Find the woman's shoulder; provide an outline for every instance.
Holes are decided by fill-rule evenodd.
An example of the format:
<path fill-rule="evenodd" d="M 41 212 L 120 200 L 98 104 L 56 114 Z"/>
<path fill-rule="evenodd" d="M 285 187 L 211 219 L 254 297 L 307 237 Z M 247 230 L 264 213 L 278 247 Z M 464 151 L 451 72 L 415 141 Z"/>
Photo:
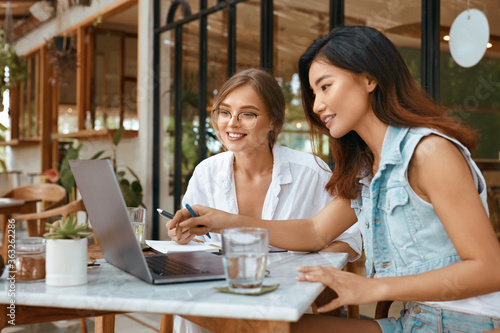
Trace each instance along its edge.
<path fill-rule="evenodd" d="M 437 135 L 434 133 L 430 133 L 432 134 L 422 137 L 415 149 L 413 158 L 416 162 L 420 162 L 424 163 L 431 160 L 438 161 L 443 161 L 452 158 L 452 159 L 459 158 L 459 160 L 463 160 L 463 154 L 460 149 L 455 143 L 445 136 Z"/>

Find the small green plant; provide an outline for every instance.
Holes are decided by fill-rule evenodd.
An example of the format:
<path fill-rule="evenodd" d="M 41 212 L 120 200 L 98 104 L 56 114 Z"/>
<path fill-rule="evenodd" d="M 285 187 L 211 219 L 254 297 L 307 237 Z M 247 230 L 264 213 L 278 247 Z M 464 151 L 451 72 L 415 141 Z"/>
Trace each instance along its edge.
<path fill-rule="evenodd" d="M 69 216 L 65 219 L 61 218 L 59 227 L 50 223 L 46 223 L 46 226 L 50 228 L 55 230 L 55 232 L 50 232 L 43 235 L 45 238 L 52 239 L 78 239 L 85 238 L 91 235 L 91 233 L 86 233 L 80 232 L 87 228 L 88 224 L 77 226 L 77 218 Z"/>

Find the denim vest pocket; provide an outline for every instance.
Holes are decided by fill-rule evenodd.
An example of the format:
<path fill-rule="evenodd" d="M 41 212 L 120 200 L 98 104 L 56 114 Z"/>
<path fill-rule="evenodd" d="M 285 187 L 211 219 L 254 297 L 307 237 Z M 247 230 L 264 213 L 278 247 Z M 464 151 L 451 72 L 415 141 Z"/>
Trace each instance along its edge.
<path fill-rule="evenodd" d="M 380 210 L 382 210 L 387 214 L 392 214 L 395 208 L 399 206 L 403 206 L 407 204 L 409 199 L 408 193 L 406 191 L 403 187 L 396 187 L 394 188 L 389 188 L 385 190 L 381 190 L 379 196 L 379 200 L 377 206 Z"/>
<path fill-rule="evenodd" d="M 397 275 L 415 262 L 421 260 L 421 256 L 415 235 L 416 231 L 413 218 L 409 210 L 409 196 L 406 189 L 402 186 L 381 189 L 379 196 L 379 200 L 377 204 L 380 214 L 377 218 L 386 226 L 380 232 L 376 238 L 379 244 L 385 239 L 387 243 L 385 245 L 389 254 L 392 259 L 391 267 L 385 268 L 383 262 L 377 262 L 375 265 L 380 273 L 384 275 L 384 271 L 390 268 Z M 383 237 L 381 233 L 386 234 Z"/>

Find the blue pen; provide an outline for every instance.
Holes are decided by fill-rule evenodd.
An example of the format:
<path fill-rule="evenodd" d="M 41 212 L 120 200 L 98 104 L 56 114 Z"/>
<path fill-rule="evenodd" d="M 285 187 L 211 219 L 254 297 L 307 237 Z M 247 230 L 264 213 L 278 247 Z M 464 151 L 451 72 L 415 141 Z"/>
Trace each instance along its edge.
<path fill-rule="evenodd" d="M 193 217 L 197 217 L 196 213 L 193 210 L 190 206 L 189 204 L 185 204 L 185 206 L 188 210 L 192 216 Z M 206 235 L 210 240 L 211 238 L 211 237 L 208 232 Z"/>

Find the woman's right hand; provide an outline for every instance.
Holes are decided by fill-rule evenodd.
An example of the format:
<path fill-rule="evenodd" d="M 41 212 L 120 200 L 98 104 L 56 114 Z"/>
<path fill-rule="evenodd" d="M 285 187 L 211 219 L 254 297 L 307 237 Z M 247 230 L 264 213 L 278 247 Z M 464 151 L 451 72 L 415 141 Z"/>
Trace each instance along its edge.
<path fill-rule="evenodd" d="M 191 207 L 198 217 L 193 217 L 187 209 L 182 209 L 177 211 L 173 219 L 166 224 L 170 234 L 170 230 L 175 230 L 175 234 L 178 236 L 182 235 L 188 232 L 190 236 L 187 237 L 198 235 L 204 235 L 210 232 L 215 232 L 219 233 L 221 229 L 231 227 L 233 219 L 230 217 L 235 217 L 236 215 L 219 210 L 199 205 L 195 205 Z M 184 239 L 183 235 L 180 239 Z"/>

